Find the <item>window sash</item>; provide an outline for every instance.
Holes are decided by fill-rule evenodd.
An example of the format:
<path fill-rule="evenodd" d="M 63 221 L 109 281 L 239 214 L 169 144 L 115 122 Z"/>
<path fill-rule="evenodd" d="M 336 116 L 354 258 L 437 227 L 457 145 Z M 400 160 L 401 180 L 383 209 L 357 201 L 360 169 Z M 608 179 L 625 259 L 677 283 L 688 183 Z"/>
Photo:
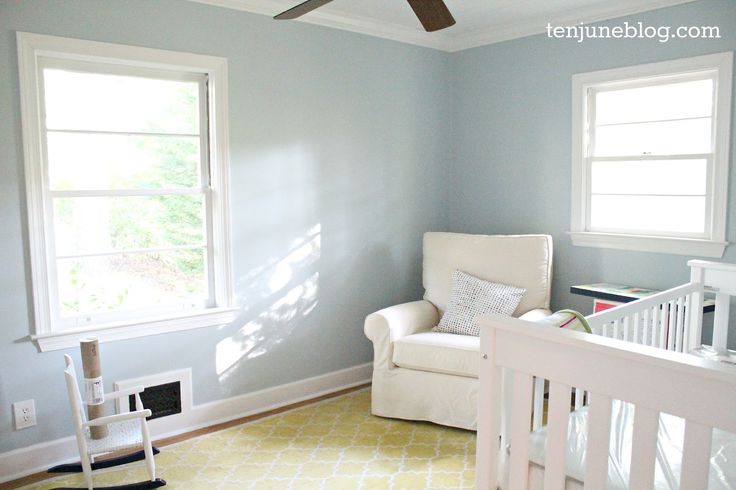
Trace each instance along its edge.
<path fill-rule="evenodd" d="M 65 258 L 85 258 L 127 253 L 124 251 L 109 251 L 89 252 L 60 257 L 56 252 L 53 203 L 55 198 L 72 197 L 126 197 L 180 195 L 202 195 L 204 204 L 203 219 L 206 243 L 186 245 L 181 247 L 160 247 L 130 251 L 134 253 L 154 252 L 181 249 L 202 249 L 204 254 L 207 289 L 206 300 L 192 305 L 191 310 L 216 307 L 216 284 L 214 256 L 213 204 L 211 188 L 208 111 L 209 105 L 206 74 L 154 69 L 144 67 L 126 66 L 66 59 L 39 57 L 37 71 L 39 83 L 40 140 L 42 155 L 41 161 L 43 181 L 42 189 L 46 227 L 47 268 L 50 315 L 52 331 L 59 331 L 87 325 L 127 321 L 169 314 L 178 314 L 185 310 L 179 302 L 173 307 L 172 303 L 145 307 L 118 310 L 111 312 L 80 313 L 73 317 L 62 317 L 61 312 L 59 285 L 58 260 Z M 165 80 L 197 82 L 198 87 L 199 134 L 169 132 L 111 131 L 88 129 L 50 129 L 46 128 L 44 77 L 44 69 L 56 69 L 95 74 L 108 74 Z M 195 136 L 199 138 L 200 183 L 197 188 L 131 189 L 105 189 L 54 191 L 49 189 L 48 166 L 48 133 L 61 132 L 84 134 L 136 135 L 151 136 Z"/>
<path fill-rule="evenodd" d="M 650 87 L 669 83 L 695 81 L 709 79 L 713 81 L 712 98 L 711 127 L 711 150 L 708 154 L 713 155 L 716 143 L 716 114 L 718 87 L 718 70 L 705 70 L 692 73 L 684 73 L 650 77 L 642 79 L 628 80 L 597 84 L 586 88 L 585 101 L 587 117 L 585 121 L 584 134 L 584 158 L 634 158 L 642 155 L 619 155 L 611 157 L 595 156 L 596 127 L 622 126 L 628 124 L 638 124 L 682 121 L 704 119 L 708 117 L 680 118 L 662 120 L 638 121 L 628 123 L 596 124 L 596 94 L 601 92 Z M 674 154 L 658 154 L 655 156 L 668 157 L 677 157 L 682 155 Z"/>
<path fill-rule="evenodd" d="M 620 234 L 705 239 L 711 239 L 712 226 L 710 220 L 713 214 L 713 190 L 712 186 L 714 166 L 714 156 L 711 154 L 662 155 L 639 155 L 631 157 L 585 157 L 586 188 L 585 217 L 585 231 L 600 233 L 615 233 Z M 630 228 L 616 228 L 594 227 L 591 223 L 591 216 L 593 211 L 592 202 L 593 195 L 611 195 L 607 193 L 592 193 L 592 181 L 593 175 L 592 166 L 595 161 L 611 161 L 632 162 L 641 161 L 702 159 L 706 160 L 706 194 L 673 194 L 677 196 L 689 197 L 694 196 L 705 196 L 704 227 L 704 233 L 691 233 L 662 230 L 646 230 Z M 663 194 L 632 193 L 623 195 L 636 196 L 663 196 Z"/>

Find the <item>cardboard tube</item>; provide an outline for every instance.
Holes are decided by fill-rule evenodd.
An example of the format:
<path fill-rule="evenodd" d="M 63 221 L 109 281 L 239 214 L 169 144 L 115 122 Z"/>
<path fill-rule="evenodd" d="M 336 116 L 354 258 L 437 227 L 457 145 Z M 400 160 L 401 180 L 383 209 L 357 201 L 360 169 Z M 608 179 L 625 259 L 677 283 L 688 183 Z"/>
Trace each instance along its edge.
<path fill-rule="evenodd" d="M 92 420 L 99 417 L 104 416 L 104 393 L 102 380 L 98 338 L 94 337 L 80 339 L 80 346 L 84 376 L 85 394 L 85 400 L 87 404 L 88 419 Z M 95 426 L 90 427 L 91 439 L 102 439 L 108 435 L 108 430 L 107 426 Z"/>

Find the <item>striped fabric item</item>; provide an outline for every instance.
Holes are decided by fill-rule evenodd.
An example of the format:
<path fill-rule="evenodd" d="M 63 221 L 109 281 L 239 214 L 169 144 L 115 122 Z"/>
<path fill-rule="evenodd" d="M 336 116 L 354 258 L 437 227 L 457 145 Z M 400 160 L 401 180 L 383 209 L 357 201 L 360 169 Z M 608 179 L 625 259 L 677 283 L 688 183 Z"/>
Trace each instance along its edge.
<path fill-rule="evenodd" d="M 563 329 L 592 333 L 592 331 L 587 321 L 583 315 L 575 310 L 567 309 L 562 309 L 538 321 L 540 323 L 548 324 Z"/>

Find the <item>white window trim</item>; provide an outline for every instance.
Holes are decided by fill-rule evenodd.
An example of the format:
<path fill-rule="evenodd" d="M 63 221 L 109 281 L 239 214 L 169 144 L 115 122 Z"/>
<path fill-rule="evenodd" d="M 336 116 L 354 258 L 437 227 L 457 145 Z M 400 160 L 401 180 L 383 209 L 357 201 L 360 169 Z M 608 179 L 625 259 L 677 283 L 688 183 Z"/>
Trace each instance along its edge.
<path fill-rule="evenodd" d="M 726 217 L 728 197 L 728 179 L 733 61 L 733 51 L 715 54 L 573 75 L 572 80 L 572 177 L 571 228 L 568 233 L 574 245 L 591 247 L 620 249 L 722 258 L 726 245 Z M 585 156 L 586 93 L 590 86 L 606 83 L 622 82 L 649 77 L 656 77 L 717 69 L 715 114 L 716 132 L 714 136 L 715 148 L 713 170 L 709 184 L 712 191 L 712 208 L 709 238 L 703 239 L 652 236 L 641 234 L 609 233 L 591 232 L 586 230 L 587 198 L 587 188 L 589 177 L 586 173 Z"/>
<path fill-rule="evenodd" d="M 227 94 L 227 62 L 225 58 L 35 34 L 17 32 L 21 108 L 28 215 L 29 243 L 35 323 L 31 337 L 42 351 L 66 348 L 76 346 L 80 337 L 95 335 L 103 342 L 225 324 L 235 318 L 233 296 L 230 234 L 228 172 L 229 172 Z M 44 209 L 43 165 L 37 60 L 40 56 L 54 58 L 206 74 L 208 78 L 209 147 L 214 261 L 216 307 L 174 315 L 54 331 L 51 319 L 48 268 L 49 256 Z"/>

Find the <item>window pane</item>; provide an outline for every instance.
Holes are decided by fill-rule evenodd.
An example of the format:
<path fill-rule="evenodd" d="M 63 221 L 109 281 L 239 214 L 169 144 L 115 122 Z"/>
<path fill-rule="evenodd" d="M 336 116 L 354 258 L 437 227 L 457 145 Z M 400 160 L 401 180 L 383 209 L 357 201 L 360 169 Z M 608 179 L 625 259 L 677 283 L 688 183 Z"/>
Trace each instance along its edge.
<path fill-rule="evenodd" d="M 49 129 L 177 133 L 182 134 L 199 134 L 199 116 L 198 109 L 199 87 L 198 82 L 164 80 L 138 77 L 67 71 L 58 69 L 44 69 L 46 125 Z"/>
<path fill-rule="evenodd" d="M 653 123 L 643 123 L 595 127 L 595 156 L 614 156 L 651 154 L 656 155 L 711 153 L 711 118 Z"/>
<path fill-rule="evenodd" d="M 712 116 L 713 90 L 713 80 L 708 79 L 636 88 L 596 92 L 595 96 L 596 112 L 596 124 L 607 124 L 629 122 L 639 122 L 700 117 L 708 117 Z"/>
<path fill-rule="evenodd" d="M 590 222 L 592 230 L 656 232 L 704 233 L 705 227 L 705 197 L 639 196 L 624 196 L 592 195 L 591 200 L 591 209 Z"/>
<path fill-rule="evenodd" d="M 696 160 L 667 160 L 645 161 L 593 161 L 591 171 L 591 188 L 593 194 L 673 194 L 706 195 L 707 162 L 704 158 Z"/>
<path fill-rule="evenodd" d="M 203 227 L 203 195 L 169 195 L 162 196 L 54 198 L 54 209 L 56 249 L 58 256 L 85 253 L 96 253 L 113 250 L 120 250 L 140 248 L 155 248 L 182 245 L 199 245 L 205 242 Z"/>
<path fill-rule="evenodd" d="M 49 182 L 51 190 L 90 190 L 125 189 L 189 188 L 200 187 L 200 150 L 198 137 L 158 136 L 131 136 L 125 135 L 62 133 L 50 131 L 48 137 Z"/>
<path fill-rule="evenodd" d="M 205 270 L 205 255 L 202 249 L 149 253 L 124 254 L 73 259 L 61 259 L 57 261 L 60 311 L 63 318 L 85 313 L 107 312 L 167 305 L 180 306 L 183 310 L 206 300 L 207 284 Z"/>

